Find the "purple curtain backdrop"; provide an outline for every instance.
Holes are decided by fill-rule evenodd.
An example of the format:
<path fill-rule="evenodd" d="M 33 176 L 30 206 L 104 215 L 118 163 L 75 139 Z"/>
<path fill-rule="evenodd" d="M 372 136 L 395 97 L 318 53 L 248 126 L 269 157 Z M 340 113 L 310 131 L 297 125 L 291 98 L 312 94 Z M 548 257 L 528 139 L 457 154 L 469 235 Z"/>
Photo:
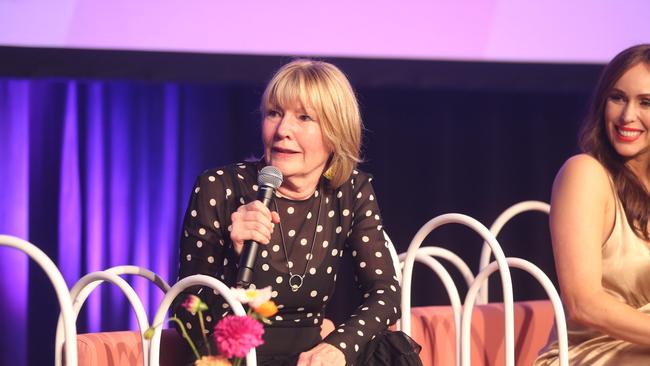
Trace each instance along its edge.
<path fill-rule="evenodd" d="M 0 232 L 20 237 L 26 239 L 28 232 L 28 211 L 29 199 L 28 192 L 29 170 L 28 127 L 29 111 L 22 107 L 28 104 L 29 86 L 26 81 L 7 81 L 0 84 Z M 0 289 L 3 299 L 0 303 L 0 316 L 4 325 L 4 331 L 0 333 L 0 364 L 24 364 L 16 355 L 24 357 L 26 353 L 27 341 L 28 267 L 28 259 L 25 255 L 14 250 L 0 249 Z"/>
<path fill-rule="evenodd" d="M 30 240 L 55 261 L 71 287 L 82 274 L 116 265 L 133 264 L 149 267 L 170 282 L 174 282 L 180 221 L 195 177 L 204 169 L 230 163 L 260 153 L 258 102 L 263 88 L 256 77 L 233 77 L 199 83 L 131 80 L 0 79 L 0 231 Z M 476 75 L 503 75 L 503 65 L 492 65 L 480 73 L 451 71 L 450 77 L 467 76 L 459 84 L 425 87 L 416 79 L 405 78 L 406 87 L 381 86 L 374 82 L 356 83 L 366 127 L 364 170 L 374 173 L 374 186 L 381 203 L 385 224 L 399 252 L 404 251 L 419 226 L 439 213 L 456 212 L 468 213 L 483 223 L 491 223 L 503 209 L 518 201 L 534 199 L 548 201 L 554 175 L 566 158 L 575 152 L 575 136 L 591 87 L 562 89 L 569 77 L 548 90 L 534 82 L 527 89 L 510 83 L 494 85 Z M 0 248 L 0 318 L 4 327 L 0 335 L 0 365 L 47 365 L 53 362 L 54 330 L 59 309 L 54 292 L 40 269 L 14 249 Z M 508 255 L 530 259 L 555 280 L 549 233 L 545 215 L 524 215 L 500 234 L 500 241 L 506 245 Z M 133 329 L 133 316 L 122 294 L 105 284 L 89 298 L 77 322 L 79 332 Z M 478 264 L 481 241 L 472 231 L 453 226 L 431 234 L 430 240 L 457 253 L 469 263 Z M 448 304 L 442 284 L 431 280 L 429 272 L 415 268 L 413 305 Z M 343 321 L 360 298 L 352 281 L 338 281 L 336 293 L 325 314 L 336 323 Z M 545 292 L 524 273 L 513 271 L 513 282 L 517 284 L 517 299 L 543 299 Z M 151 315 L 161 295 L 157 288 L 129 277 Z M 341 266 L 340 278 L 353 278 L 351 262 Z M 491 285 L 492 301 L 500 301 L 496 278 Z M 581 75 L 574 66 L 566 66 L 566 75 Z M 144 74 L 152 70 L 143 63 L 133 67 Z M 227 75 L 238 68 L 214 68 Z M 377 78 L 394 75 L 389 72 L 377 72 Z M 459 274 L 452 274 L 457 282 L 463 281 Z M 514 63 L 511 70 L 522 70 Z"/>
<path fill-rule="evenodd" d="M 172 284 L 176 281 L 177 244 L 180 222 L 194 177 L 208 167 L 224 164 L 257 152 L 257 95 L 237 93 L 237 88 L 166 83 L 64 80 L 20 80 L 0 79 L 0 233 L 14 235 L 34 243 L 55 262 L 70 288 L 84 274 L 118 265 L 131 264 L 150 269 Z M 23 254 L 13 249 L 0 247 L 0 317 L 4 323 L 0 336 L 0 365 L 51 364 L 55 323 L 59 310 L 54 293 L 42 271 Z M 115 286 L 104 285 L 87 300 L 77 323 L 79 333 L 105 330 L 137 329 L 136 319 L 125 298 Z M 131 278 L 130 282 L 142 299 L 148 314 L 154 314 L 163 293 L 142 278 Z M 250 112 L 238 116 L 228 108 L 231 104 Z M 243 143 L 237 143 L 240 135 L 247 135 Z M 32 352 L 36 344 L 40 352 Z"/>

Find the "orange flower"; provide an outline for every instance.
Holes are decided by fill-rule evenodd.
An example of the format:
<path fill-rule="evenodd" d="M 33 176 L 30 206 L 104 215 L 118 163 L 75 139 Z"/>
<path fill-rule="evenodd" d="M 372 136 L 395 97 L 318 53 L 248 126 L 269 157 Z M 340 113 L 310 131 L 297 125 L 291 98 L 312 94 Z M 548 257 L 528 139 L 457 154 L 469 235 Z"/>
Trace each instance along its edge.
<path fill-rule="evenodd" d="M 196 366 L 230 366 L 232 365 L 227 358 L 220 356 L 202 356 L 201 359 L 196 360 L 194 364 Z"/>
<path fill-rule="evenodd" d="M 268 300 L 253 310 L 261 316 L 266 318 L 270 317 L 274 315 L 278 312 L 278 308 L 272 300 Z"/>

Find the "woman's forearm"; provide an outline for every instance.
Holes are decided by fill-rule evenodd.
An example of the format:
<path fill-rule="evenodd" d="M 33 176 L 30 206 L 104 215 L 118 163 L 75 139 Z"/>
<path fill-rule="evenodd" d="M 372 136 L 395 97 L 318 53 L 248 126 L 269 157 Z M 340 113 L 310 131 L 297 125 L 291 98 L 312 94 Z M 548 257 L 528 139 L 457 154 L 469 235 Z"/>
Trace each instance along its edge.
<path fill-rule="evenodd" d="M 604 291 L 598 291 L 600 292 L 580 301 L 576 301 L 569 312 L 569 316 L 575 321 L 586 326 L 593 328 L 614 338 L 623 340 L 641 345 L 650 346 L 650 315 L 649 315 L 615 299 L 612 295 Z"/>

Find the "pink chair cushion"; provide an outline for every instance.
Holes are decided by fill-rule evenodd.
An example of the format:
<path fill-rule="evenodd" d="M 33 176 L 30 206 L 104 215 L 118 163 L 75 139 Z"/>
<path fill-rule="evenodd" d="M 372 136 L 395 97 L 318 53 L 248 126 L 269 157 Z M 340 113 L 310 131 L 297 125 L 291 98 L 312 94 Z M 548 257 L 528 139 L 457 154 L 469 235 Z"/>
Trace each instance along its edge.
<path fill-rule="evenodd" d="M 129 365 L 143 365 L 143 359 L 142 346 L 139 332 L 133 331 L 120 331 L 118 332 L 105 332 L 82 334 L 78 335 L 77 341 L 79 366 L 106 366 Z M 180 335 L 173 329 L 164 329 L 162 334 L 161 345 L 160 366 L 176 366 L 181 365 L 188 360 L 188 348 Z"/>
<path fill-rule="evenodd" d="M 455 365 L 455 330 L 451 306 L 428 306 L 413 308 L 411 312 L 412 336 L 422 347 L 420 356 L 425 366 Z M 525 366 L 532 364 L 541 348 L 545 346 L 550 332 L 554 324 L 554 312 L 550 301 L 524 301 L 515 303 L 514 308 L 515 332 L 515 364 Z M 502 303 L 493 303 L 476 306 L 473 311 L 471 333 L 471 365 L 476 366 L 495 366 L 504 364 L 504 316 Z"/>
<path fill-rule="evenodd" d="M 79 366 L 143 365 L 143 358 L 141 341 L 139 332 L 133 331 L 122 331 L 118 332 L 105 332 L 80 334 L 77 341 Z M 177 366 L 189 359 L 191 351 L 180 335 L 174 329 L 166 329 L 162 332 L 160 366 Z M 331 320 L 325 318 L 321 330 L 321 337 L 325 337 L 336 328 Z"/>
<path fill-rule="evenodd" d="M 411 309 L 412 337 L 423 347 L 420 356 L 425 366 L 444 366 L 455 365 L 455 341 L 453 317 L 451 306 L 426 306 Z M 80 334 L 77 341 L 80 366 L 143 365 L 142 350 L 139 333 L 133 331 Z M 545 343 L 554 324 L 554 314 L 550 301 L 524 301 L 514 303 L 516 365 L 530 366 Z M 476 366 L 495 366 L 504 364 L 504 320 L 502 302 L 476 306 L 473 313 L 471 336 L 471 365 Z M 161 341 L 161 351 L 160 362 L 162 366 L 181 366 L 188 357 L 189 348 L 174 329 L 164 329 Z M 335 327 L 327 320 L 321 329 L 324 336 Z"/>

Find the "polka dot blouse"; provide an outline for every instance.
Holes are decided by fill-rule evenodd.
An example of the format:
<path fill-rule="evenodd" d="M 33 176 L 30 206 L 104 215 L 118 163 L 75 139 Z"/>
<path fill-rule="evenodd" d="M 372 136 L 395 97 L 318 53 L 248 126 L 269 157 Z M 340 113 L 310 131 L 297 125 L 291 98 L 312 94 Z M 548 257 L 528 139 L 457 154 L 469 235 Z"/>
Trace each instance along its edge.
<path fill-rule="evenodd" d="M 350 365 L 369 340 L 399 319 L 400 290 L 382 227 L 382 220 L 369 175 L 355 170 L 349 179 L 339 189 L 328 189 L 324 178 L 318 190 L 308 199 L 297 201 L 276 195 L 274 206 L 280 215 L 286 248 L 286 259 L 280 232 L 276 224 L 269 244 L 261 246 L 256 262 L 252 284 L 257 288 L 272 286 L 274 300 L 278 306 L 279 313 L 271 319 L 273 327 L 291 327 L 320 326 L 325 308 L 333 293 L 339 267 L 344 253 L 350 251 L 355 263 L 355 280 L 363 294 L 363 302 L 354 312 L 349 320 L 339 326 L 324 341 L 340 349 Z M 257 171 L 262 167 L 259 163 L 241 163 L 207 171 L 197 178 L 184 219 L 180 251 L 179 279 L 194 274 L 211 275 L 230 286 L 234 286 L 239 260 L 229 236 L 231 225 L 230 216 L 239 206 L 257 199 Z M 211 329 L 220 318 L 230 313 L 229 305 L 210 289 L 197 287 L 190 290 L 209 305 L 206 328 Z M 183 310 L 176 312 L 196 339 L 200 340 L 198 319 Z M 289 283 L 289 268 L 293 274 L 305 274 L 303 286 L 294 293 Z"/>

